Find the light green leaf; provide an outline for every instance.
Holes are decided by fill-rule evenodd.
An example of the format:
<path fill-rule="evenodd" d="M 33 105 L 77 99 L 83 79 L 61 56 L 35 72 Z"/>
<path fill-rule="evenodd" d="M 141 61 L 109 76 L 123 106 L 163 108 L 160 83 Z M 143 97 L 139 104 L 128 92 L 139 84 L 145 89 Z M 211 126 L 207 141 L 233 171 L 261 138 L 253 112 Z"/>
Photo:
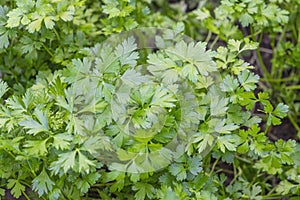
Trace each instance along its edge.
<path fill-rule="evenodd" d="M 226 98 L 220 98 L 217 96 L 212 96 L 211 99 L 210 108 L 212 117 L 213 116 L 223 116 L 225 115 L 227 110 L 228 110 L 227 103 L 228 105 L 228 99 Z"/>
<path fill-rule="evenodd" d="M 7 83 L 1 80 L 0 81 L 0 98 L 8 91 L 8 87 Z"/>
<path fill-rule="evenodd" d="M 233 76 L 227 75 L 224 79 L 222 83 L 220 85 L 221 90 L 225 92 L 233 92 L 238 88 L 239 84 L 237 80 L 237 78 L 236 80 Z"/>
<path fill-rule="evenodd" d="M 66 133 L 63 133 L 55 135 L 53 137 L 53 145 L 56 149 L 65 150 L 69 148 L 71 144 L 72 139 L 73 141 L 73 136 L 69 135 L 71 134 Z"/>
<path fill-rule="evenodd" d="M 54 20 L 55 22 L 55 17 L 53 16 L 48 16 L 44 18 L 44 22 L 47 29 L 53 29 L 54 25 L 55 25 Z"/>
<path fill-rule="evenodd" d="M 25 192 L 25 186 L 21 184 L 19 180 L 17 179 L 9 179 L 7 184 L 7 188 L 12 190 L 11 191 L 11 192 L 15 198 L 19 198 L 22 194 L 22 192 Z"/>
<path fill-rule="evenodd" d="M 141 84 L 142 83 L 146 82 L 147 80 L 147 78 L 146 77 L 141 75 L 140 72 L 138 72 L 133 69 L 130 69 L 126 71 L 125 72 L 121 77 L 120 79 L 125 83 L 123 84 L 129 85 L 127 86 L 133 87 Z"/>
<path fill-rule="evenodd" d="M 249 72 L 250 71 L 245 70 L 243 71 L 242 72 L 242 73 L 238 75 L 238 79 L 241 85 L 246 91 L 250 91 L 255 89 L 256 87 L 256 83 L 258 82 L 259 78 L 259 76 Z"/>
<path fill-rule="evenodd" d="M 168 108 L 173 107 L 176 105 L 173 103 L 177 101 L 173 94 L 171 93 L 166 89 L 162 87 L 158 87 L 160 88 L 157 88 L 154 94 L 150 103 L 151 105 L 163 107 Z"/>
<path fill-rule="evenodd" d="M 43 169 L 41 173 L 36 177 L 32 180 L 32 189 L 37 192 L 38 192 L 39 196 L 41 196 L 48 193 L 48 192 L 52 191 L 52 189 L 55 184 L 50 178 L 47 173 L 45 169 Z"/>
<path fill-rule="evenodd" d="M 142 200 L 146 199 L 147 196 L 150 200 L 151 199 L 154 197 L 155 192 L 155 188 L 151 185 L 146 183 L 139 182 L 137 183 L 133 186 L 133 190 L 139 191 L 134 195 L 136 196 L 134 196 L 136 200 Z"/>
<path fill-rule="evenodd" d="M 126 65 L 127 64 L 133 66 L 135 66 L 137 62 L 136 60 L 139 58 L 138 52 L 134 52 L 137 48 L 134 37 L 129 37 L 128 39 L 123 41 L 122 44 L 120 44 L 116 47 L 115 52 L 116 55 L 120 61 L 122 66 Z"/>
<path fill-rule="evenodd" d="M 276 107 L 274 111 L 273 110 L 273 114 L 280 118 L 284 118 L 287 114 L 289 110 L 289 107 L 288 106 L 283 104 L 284 103 L 279 103 Z"/>
<path fill-rule="evenodd" d="M 47 139 L 43 140 L 40 140 L 26 141 L 24 145 L 25 148 L 29 155 L 38 156 L 43 156 L 47 154 L 48 152 L 46 145 Z"/>
<path fill-rule="evenodd" d="M 183 75 L 189 79 L 191 81 L 195 83 L 196 81 L 197 83 L 198 77 L 198 73 L 196 68 L 191 64 L 187 64 L 183 67 L 182 71 Z"/>
<path fill-rule="evenodd" d="M 237 146 L 240 144 L 240 138 L 236 135 L 227 135 L 223 136 L 219 136 L 217 140 L 217 145 L 223 153 L 225 153 L 225 149 L 227 149 L 229 151 L 236 151 Z"/>
<path fill-rule="evenodd" d="M 78 160 L 79 167 L 79 171 L 77 172 L 81 172 L 83 171 L 88 174 L 89 174 L 90 170 L 90 167 L 95 166 L 95 161 L 93 161 L 89 159 L 83 154 L 79 151 L 78 153 L 78 157 L 79 161 Z"/>
<path fill-rule="evenodd" d="M 75 166 L 75 159 L 77 152 L 78 151 L 70 151 L 68 152 L 59 154 L 58 160 L 51 163 L 50 168 L 50 170 L 54 172 L 54 174 L 58 174 L 61 168 L 63 169 L 64 173 L 66 173 L 69 169 L 73 169 Z"/>
<path fill-rule="evenodd" d="M 43 19 L 42 17 L 39 18 L 31 22 L 27 27 L 29 33 L 33 33 L 40 30 L 41 28 L 42 23 Z"/>
<path fill-rule="evenodd" d="M 217 70 L 216 65 L 212 58 L 214 54 L 212 51 L 206 51 L 206 43 L 201 42 L 195 43 L 194 42 L 186 43 L 183 40 L 177 43 L 176 44 L 174 49 L 170 48 L 166 50 L 167 54 L 169 54 L 172 58 L 172 56 L 176 56 L 179 60 L 183 60 L 187 62 L 188 63 L 195 65 L 198 71 L 201 75 L 207 76 L 209 72 L 213 72 Z"/>
<path fill-rule="evenodd" d="M 21 17 L 23 16 L 23 12 L 22 9 L 18 8 L 12 10 L 7 14 L 8 18 L 6 27 L 11 28 L 18 27 L 20 23 Z"/>
<path fill-rule="evenodd" d="M 0 49 L 2 49 L 7 48 L 9 44 L 8 35 L 8 31 L 2 32 L 2 34 L 0 30 Z"/>

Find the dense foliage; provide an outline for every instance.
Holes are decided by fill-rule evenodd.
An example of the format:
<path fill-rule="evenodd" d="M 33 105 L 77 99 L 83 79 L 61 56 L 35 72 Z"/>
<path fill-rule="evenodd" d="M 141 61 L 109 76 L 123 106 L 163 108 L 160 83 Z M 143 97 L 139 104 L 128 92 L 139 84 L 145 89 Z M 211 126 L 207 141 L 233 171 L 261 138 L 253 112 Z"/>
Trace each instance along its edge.
<path fill-rule="evenodd" d="M 101 1 L 77 0 L 22 0 L 8 1 L 2 0 L 0 10 L 0 68 L 1 72 L 0 93 L 2 100 L 0 111 L 0 198 L 21 197 L 29 199 L 139 199 L 281 199 L 285 197 L 296 200 L 300 194 L 300 147 L 297 141 L 300 129 L 297 123 L 300 108 L 297 81 L 299 69 L 299 28 L 296 19 L 299 14 L 299 1 L 285 0 L 264 1 L 260 0 L 181 1 L 170 3 L 158 0 L 105 0 Z M 286 129 L 274 137 L 274 131 L 286 116 L 297 131 L 286 140 L 284 136 Z M 290 84 L 283 90 L 282 83 Z"/>

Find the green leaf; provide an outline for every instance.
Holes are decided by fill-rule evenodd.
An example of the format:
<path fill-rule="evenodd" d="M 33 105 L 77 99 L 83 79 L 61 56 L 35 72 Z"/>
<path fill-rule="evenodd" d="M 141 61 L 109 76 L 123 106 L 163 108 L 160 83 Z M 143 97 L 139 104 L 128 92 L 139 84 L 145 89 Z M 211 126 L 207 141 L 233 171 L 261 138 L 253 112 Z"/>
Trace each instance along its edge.
<path fill-rule="evenodd" d="M 212 147 L 212 145 L 213 145 L 215 141 L 215 137 L 211 134 L 207 133 L 196 133 L 191 140 L 192 143 L 199 143 L 196 146 L 199 153 L 205 152 L 207 149 L 208 148 Z"/>
<path fill-rule="evenodd" d="M 137 61 L 138 57 L 139 59 L 138 52 L 134 52 L 137 48 L 134 37 L 129 37 L 128 39 L 123 41 L 122 44 L 120 44 L 116 47 L 115 52 L 116 55 L 120 61 L 122 66 L 126 65 L 135 66 L 137 63 L 136 59 Z"/>
<path fill-rule="evenodd" d="M 140 183 L 136 183 L 133 187 L 133 190 L 139 191 L 134 195 L 135 199 L 140 200 L 144 200 L 147 196 L 150 200 L 151 199 L 153 198 L 155 193 L 155 189 L 152 185 L 145 183 L 144 183 L 138 182 Z"/>
<path fill-rule="evenodd" d="M 242 72 L 242 73 L 238 75 L 238 79 L 241 85 L 246 91 L 250 91 L 255 89 L 256 87 L 256 83 L 258 82 L 259 78 L 259 76 L 249 72 L 250 71 L 245 70 L 243 71 Z"/>
<path fill-rule="evenodd" d="M 55 27 L 54 19 L 55 21 L 55 17 L 53 16 L 48 16 L 44 18 L 44 22 L 47 29 L 53 29 L 54 25 Z"/>
<path fill-rule="evenodd" d="M 215 62 L 212 60 L 212 56 L 215 54 L 211 51 L 206 51 L 206 43 L 201 42 L 195 43 L 193 42 L 187 43 L 182 40 L 182 41 L 179 42 L 175 44 L 175 48 L 174 49 L 170 48 L 165 51 L 172 56 L 176 56 L 179 60 L 183 60 L 195 66 L 197 70 L 201 75 L 206 76 L 209 74 L 207 73 L 213 72 L 217 70 Z"/>
<path fill-rule="evenodd" d="M 25 148 L 29 155 L 36 156 L 43 156 L 47 154 L 48 152 L 46 145 L 47 139 L 43 140 L 40 140 L 26 141 L 24 145 Z"/>
<path fill-rule="evenodd" d="M 3 97 L 4 94 L 8 91 L 8 87 L 7 83 L 1 80 L 0 81 L 0 98 Z"/>
<path fill-rule="evenodd" d="M 29 33 L 33 33 L 40 30 L 41 28 L 42 23 L 43 19 L 41 16 L 35 16 L 38 18 L 30 23 L 29 24 L 27 27 Z"/>
<path fill-rule="evenodd" d="M 41 132 L 46 132 L 49 130 L 48 121 L 48 120 L 45 113 L 44 113 L 38 109 L 36 109 L 35 112 L 35 116 L 37 117 L 38 121 L 35 120 L 30 117 L 26 120 L 19 122 L 19 125 L 24 126 L 25 129 L 30 129 L 27 131 L 30 135 L 31 134 L 35 135 Z"/>
<path fill-rule="evenodd" d="M 212 117 L 213 116 L 223 116 L 227 113 L 226 112 L 228 109 L 227 104 L 228 106 L 228 99 L 226 98 L 220 98 L 217 96 L 212 96 L 211 99 L 210 108 Z"/>
<path fill-rule="evenodd" d="M 225 153 L 225 149 L 227 149 L 229 151 L 236 151 L 237 146 L 240 144 L 240 138 L 236 135 L 226 135 L 224 136 L 219 136 L 217 142 L 217 144 L 220 149 L 223 153 Z"/>
<path fill-rule="evenodd" d="M 3 49 L 8 47 L 10 42 L 9 43 L 8 37 L 8 33 L 7 31 L 3 32 L 0 30 L 0 49 Z"/>
<path fill-rule="evenodd" d="M 196 176 L 197 175 L 202 171 L 202 160 L 200 156 L 196 156 L 194 157 L 188 157 L 187 166 L 188 164 L 188 169 L 192 174 Z"/>
<path fill-rule="evenodd" d="M 75 9 L 74 6 L 70 5 L 67 9 L 66 11 L 59 13 L 59 17 L 64 21 L 66 21 L 64 22 L 70 21 L 72 20 L 75 13 Z"/>
<path fill-rule="evenodd" d="M 289 110 L 289 107 L 288 106 L 283 104 L 284 103 L 279 103 L 276 107 L 274 111 L 273 112 L 274 115 L 280 118 L 282 118 L 286 117 L 287 114 Z"/>
<path fill-rule="evenodd" d="M 96 166 L 95 162 L 89 159 L 83 154 L 79 151 L 78 153 L 78 157 L 79 161 L 78 160 L 79 166 L 78 172 L 82 172 L 83 171 L 88 174 L 90 173 L 90 167 L 94 166 L 92 167 Z"/>
<path fill-rule="evenodd" d="M 251 15 L 247 14 L 249 13 L 245 13 L 241 15 L 239 19 L 239 20 L 243 26 L 244 27 L 248 26 L 248 25 L 253 23 L 254 21 L 254 20 Z"/>
<path fill-rule="evenodd" d="M 69 148 L 71 144 L 72 139 L 73 141 L 73 136 L 69 135 L 71 134 L 66 133 L 62 133 L 60 134 L 54 135 L 53 138 L 53 146 L 57 149 L 64 150 L 69 149 Z"/>
<path fill-rule="evenodd" d="M 226 122 L 226 119 L 211 119 L 208 123 L 210 128 L 214 130 L 215 132 L 224 134 L 228 134 L 235 130 L 239 128 L 239 126 L 232 123 L 230 123 Z"/>
<path fill-rule="evenodd" d="M 240 40 L 229 39 L 228 42 L 228 48 L 233 52 L 239 52 L 241 47 L 242 41 Z"/>
<path fill-rule="evenodd" d="M 48 192 L 52 191 L 52 189 L 55 184 L 50 178 L 47 173 L 45 169 L 43 169 L 41 173 L 36 177 L 33 179 L 32 184 L 32 189 L 37 192 L 38 192 L 39 196 L 41 196 L 48 193 Z"/>
<path fill-rule="evenodd" d="M 111 144 L 108 137 L 106 136 L 101 135 L 97 135 L 95 136 L 91 136 L 86 140 L 84 142 L 81 148 L 79 148 L 83 151 L 86 151 L 90 153 L 91 154 L 96 154 L 100 149 L 103 150 L 111 150 Z"/>
<path fill-rule="evenodd" d="M 173 103 L 177 101 L 173 94 L 165 88 L 161 87 L 158 87 L 155 91 L 155 92 L 150 103 L 150 105 L 163 107 L 168 108 L 174 107 L 176 105 Z"/>
<path fill-rule="evenodd" d="M 286 195 L 290 193 L 290 190 L 298 186 L 294 184 L 287 180 L 285 180 L 281 181 L 278 185 L 277 184 L 276 191 L 279 193 L 283 195 Z"/>
<path fill-rule="evenodd" d="M 11 192 L 15 198 L 19 198 L 22 194 L 24 191 L 25 193 L 25 186 L 21 184 L 19 180 L 17 179 L 9 179 L 7 184 L 7 188 L 11 189 Z"/>
<path fill-rule="evenodd" d="M 176 177 L 176 180 L 180 181 L 184 181 L 182 180 L 186 179 L 187 175 L 186 170 L 182 164 L 173 163 L 169 168 L 169 172 L 174 176 Z"/>
<path fill-rule="evenodd" d="M 237 78 L 236 80 L 233 76 L 227 75 L 224 79 L 220 85 L 221 90 L 225 92 L 233 92 L 238 88 L 239 84 L 237 80 Z"/>
<path fill-rule="evenodd" d="M 125 84 L 131 87 L 137 86 L 147 81 L 147 78 L 144 76 L 143 76 L 138 72 L 133 69 L 130 69 L 126 71 L 125 72 L 121 77 L 120 79 L 125 83 L 123 84 Z"/>
<path fill-rule="evenodd" d="M 77 151 L 70 151 L 68 152 L 59 154 L 58 160 L 51 163 L 50 168 L 50 170 L 54 172 L 54 174 L 58 174 L 60 170 L 62 167 L 65 174 L 69 169 L 73 169 L 75 166 L 75 157 L 77 153 Z"/>
<path fill-rule="evenodd" d="M 177 64 L 171 59 L 167 57 L 160 53 L 156 53 L 158 54 L 149 54 L 147 58 L 147 63 L 151 65 L 148 66 L 148 70 L 156 77 L 160 77 L 162 78 L 162 82 L 169 84 L 171 84 L 175 82 L 179 79 L 179 75 L 180 75 L 176 69 L 177 68 Z"/>
<path fill-rule="evenodd" d="M 7 16 L 8 16 L 7 24 L 6 27 L 11 28 L 18 27 L 20 23 L 21 18 L 23 15 L 23 10 L 19 8 L 15 8 L 17 9 L 14 9 L 8 12 Z"/>
<path fill-rule="evenodd" d="M 197 83 L 198 77 L 198 73 L 196 68 L 191 64 L 187 64 L 183 67 L 182 71 L 183 75 L 189 79 L 191 81 L 195 83 L 196 81 Z"/>

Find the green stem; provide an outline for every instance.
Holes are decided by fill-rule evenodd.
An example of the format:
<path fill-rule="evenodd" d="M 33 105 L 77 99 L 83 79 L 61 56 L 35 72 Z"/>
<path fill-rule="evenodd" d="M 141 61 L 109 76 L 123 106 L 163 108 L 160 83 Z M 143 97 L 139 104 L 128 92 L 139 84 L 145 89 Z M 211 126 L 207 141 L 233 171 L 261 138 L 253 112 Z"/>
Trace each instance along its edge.
<path fill-rule="evenodd" d="M 245 38 L 252 38 L 252 39 L 256 37 L 254 36 L 256 36 L 262 32 L 261 30 L 258 31 L 254 33 L 250 33 L 252 34 L 246 36 Z"/>
<path fill-rule="evenodd" d="M 206 44 L 207 43 L 210 41 L 212 34 L 212 33 L 213 32 L 209 31 L 207 36 L 205 40 Z"/>
<path fill-rule="evenodd" d="M 210 46 L 210 49 L 214 49 L 213 48 L 217 42 L 219 38 L 218 34 L 213 41 Z"/>
<path fill-rule="evenodd" d="M 298 132 L 300 132 L 300 128 L 296 121 L 295 120 L 292 116 L 293 115 L 289 114 L 287 115 L 290 121 L 294 127 L 297 131 Z"/>
<path fill-rule="evenodd" d="M 238 169 L 238 173 L 236 173 L 236 170 L 235 165 L 233 165 L 235 173 L 234 172 L 234 177 L 231 181 L 229 185 L 232 185 L 236 180 L 242 173 L 242 171 L 239 167 Z"/>
<path fill-rule="evenodd" d="M 258 48 L 256 51 L 258 60 L 263 72 L 265 77 L 269 78 L 270 76 L 270 74 L 268 70 L 267 69 L 266 65 L 265 65 L 263 60 L 262 57 L 261 53 L 260 52 Z"/>
<path fill-rule="evenodd" d="M 286 25 L 283 30 L 277 42 L 276 49 L 275 48 L 273 58 L 275 58 L 276 59 L 279 46 L 281 42 L 282 42 L 286 35 L 287 25 Z M 279 72 L 277 77 L 282 77 L 283 71 L 283 67 L 280 67 Z M 272 77 L 276 77 L 276 73 L 275 75 L 276 70 L 274 69 L 270 69 L 272 70 L 271 73 Z"/>
<path fill-rule="evenodd" d="M 60 41 L 61 39 L 56 29 L 54 27 L 53 30 L 58 40 Z"/>
<path fill-rule="evenodd" d="M 300 89 L 300 85 L 290 85 L 292 86 L 287 86 L 286 89 L 289 90 L 299 90 Z"/>
<path fill-rule="evenodd" d="M 23 196 L 28 200 L 31 200 L 27 194 L 25 193 L 27 192 L 22 191 Z"/>
<path fill-rule="evenodd" d="M 220 157 L 216 159 L 209 174 L 210 177 L 214 171 L 215 168 L 220 159 Z"/>
<path fill-rule="evenodd" d="M 240 157 L 236 155 L 235 158 L 248 164 L 252 164 L 252 162 L 244 158 Z"/>
<path fill-rule="evenodd" d="M 260 51 L 259 48 L 256 50 L 258 60 L 263 72 L 265 77 L 269 78 L 270 76 L 270 74 L 264 62 Z M 259 43 L 261 43 L 263 35 L 264 34 L 260 34 Z"/>
<path fill-rule="evenodd" d="M 293 77 L 281 78 L 261 78 L 260 81 L 269 82 L 285 82 L 289 81 L 298 80 L 300 77 L 300 76 L 291 76 Z"/>
<path fill-rule="evenodd" d="M 47 52 L 51 57 L 55 56 L 53 54 L 49 49 L 43 42 L 42 45 L 43 47 Z"/>

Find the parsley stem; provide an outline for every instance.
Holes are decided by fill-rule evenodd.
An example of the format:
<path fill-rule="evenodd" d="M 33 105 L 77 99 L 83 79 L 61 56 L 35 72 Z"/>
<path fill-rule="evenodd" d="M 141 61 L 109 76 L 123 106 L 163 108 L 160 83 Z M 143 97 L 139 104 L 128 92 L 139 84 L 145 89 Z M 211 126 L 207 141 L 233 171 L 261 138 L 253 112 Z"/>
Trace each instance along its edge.
<path fill-rule="evenodd" d="M 291 76 L 293 77 L 281 78 L 261 78 L 260 81 L 267 82 L 286 82 L 290 81 L 297 80 L 300 78 L 300 76 Z"/>
<path fill-rule="evenodd" d="M 218 34 L 210 45 L 209 49 L 210 48 L 211 49 L 213 49 L 213 48 L 217 42 L 219 38 Z"/>
<path fill-rule="evenodd" d="M 262 56 L 259 49 L 256 50 L 258 60 L 259 62 L 259 64 L 262 70 L 265 77 L 269 78 L 270 76 L 270 74 L 265 64 L 264 63 L 263 58 L 262 60 Z"/>
<path fill-rule="evenodd" d="M 47 46 L 43 43 L 42 44 L 43 47 L 51 57 L 54 57 L 53 53 L 51 52 Z"/>
<path fill-rule="evenodd" d="M 24 191 L 22 191 L 23 196 L 28 200 L 30 200 L 30 199 L 26 192 Z"/>
<path fill-rule="evenodd" d="M 299 90 L 300 89 L 300 85 L 290 85 L 292 86 L 287 86 L 286 89 L 289 90 Z"/>
<path fill-rule="evenodd" d="M 276 47 L 274 51 L 273 58 L 275 58 L 276 60 L 278 50 L 281 43 L 284 38 L 285 38 L 286 34 L 287 25 L 286 25 L 283 30 L 281 34 L 280 35 L 279 39 L 278 39 Z M 277 77 L 282 77 L 283 69 L 283 67 L 280 67 L 279 70 L 279 76 Z M 271 71 L 272 78 L 273 77 L 275 77 L 275 74 L 276 70 L 272 68 Z"/>
<path fill-rule="evenodd" d="M 293 115 L 289 114 L 287 115 L 290 121 L 294 127 L 297 131 L 298 133 L 298 137 L 300 137 L 299 132 L 300 134 L 300 128 L 296 121 L 295 120 L 292 116 Z"/>
<path fill-rule="evenodd" d="M 210 41 L 212 34 L 212 33 L 213 32 L 209 31 L 205 40 L 206 44 L 207 43 Z"/>
<path fill-rule="evenodd" d="M 220 157 L 216 159 L 212 166 L 211 170 L 209 174 L 210 177 L 214 171 L 214 170 L 220 159 Z"/>
<path fill-rule="evenodd" d="M 247 159 L 240 157 L 236 155 L 235 158 L 248 164 L 252 164 L 252 162 L 247 160 Z"/>
<path fill-rule="evenodd" d="M 59 35 L 56 29 L 54 27 L 53 30 L 56 36 L 59 41 L 61 40 Z"/>
<path fill-rule="evenodd" d="M 234 173 L 234 176 L 229 185 L 232 185 L 236 180 L 242 173 L 242 171 L 240 167 L 238 167 L 238 173 Z M 236 170 L 235 165 L 233 165 L 235 170 Z"/>
<path fill-rule="evenodd" d="M 268 71 L 266 66 L 262 58 L 262 57 L 259 47 L 256 51 L 257 58 L 260 66 L 263 72 L 264 76 L 268 78 L 270 75 L 269 71 Z M 251 34 L 253 40 L 256 41 L 255 35 L 253 34 L 255 34 L 252 26 L 250 26 L 250 30 Z M 260 44 L 263 38 L 263 33 L 261 33 L 259 37 L 258 43 L 259 42 Z"/>

